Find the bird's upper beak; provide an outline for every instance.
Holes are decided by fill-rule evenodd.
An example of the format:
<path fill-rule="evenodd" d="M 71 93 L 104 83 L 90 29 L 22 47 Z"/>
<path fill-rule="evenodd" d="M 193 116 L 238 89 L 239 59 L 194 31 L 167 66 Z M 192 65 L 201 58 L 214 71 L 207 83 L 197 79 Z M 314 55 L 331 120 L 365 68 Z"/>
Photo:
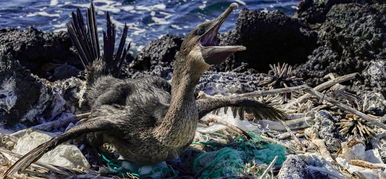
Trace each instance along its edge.
<path fill-rule="evenodd" d="M 219 40 L 217 37 L 218 31 L 225 20 L 233 10 L 234 9 L 238 7 L 237 3 L 232 3 L 223 13 L 214 20 L 213 19 L 212 24 L 209 30 L 200 37 L 199 41 L 201 49 L 202 55 L 206 63 L 211 65 L 218 64 L 222 63 L 225 59 L 235 52 L 240 51 L 246 50 L 246 47 L 242 46 L 218 46 L 219 42 Z"/>

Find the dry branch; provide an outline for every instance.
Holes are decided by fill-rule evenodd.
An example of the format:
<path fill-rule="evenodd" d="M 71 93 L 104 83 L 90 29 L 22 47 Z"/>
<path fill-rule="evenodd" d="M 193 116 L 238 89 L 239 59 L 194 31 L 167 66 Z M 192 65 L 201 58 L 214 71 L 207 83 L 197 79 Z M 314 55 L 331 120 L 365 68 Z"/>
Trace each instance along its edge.
<path fill-rule="evenodd" d="M 261 176 L 260 175 L 259 179 L 263 179 L 264 177 L 273 166 L 275 163 L 277 159 L 277 156 L 275 156 L 271 163 L 269 165 L 265 170 Z"/>
<path fill-rule="evenodd" d="M 300 141 L 298 137 L 295 136 L 297 135 L 295 135 L 284 121 L 280 120 L 280 121 L 287 131 L 299 146 L 297 147 L 300 147 L 301 151 L 304 151 L 306 148 L 306 146 Z"/>
<path fill-rule="evenodd" d="M 386 168 L 382 165 L 376 164 L 361 160 L 352 160 L 349 162 L 353 165 L 358 166 L 363 168 L 374 169 L 379 169 L 383 170 Z"/>
<path fill-rule="evenodd" d="M 328 88 L 335 85 L 336 84 L 346 81 L 354 79 L 357 74 L 358 73 L 352 73 L 350 74 L 338 77 L 335 78 L 323 83 L 319 85 L 314 88 L 313 89 L 313 90 L 318 91 L 320 91 Z M 294 105 L 302 102 L 311 96 L 310 94 L 306 94 L 298 98 L 291 101 L 285 105 L 285 109 L 287 109 L 293 106 Z"/>
<path fill-rule="evenodd" d="M 326 96 L 319 92 L 311 88 L 308 88 L 306 91 L 310 94 L 315 96 L 321 99 L 325 100 L 330 103 L 347 112 L 354 114 L 371 123 L 381 128 L 386 130 L 386 125 L 380 122 L 380 121 L 373 118 L 351 107 L 334 100 L 334 99 L 331 98 Z"/>
<path fill-rule="evenodd" d="M 256 91 L 254 92 L 246 93 L 238 95 L 236 96 L 241 97 L 254 97 L 266 95 L 273 95 L 283 93 L 289 93 L 294 91 L 298 91 L 306 89 L 308 87 L 305 85 L 301 85 L 299 86 L 289 87 L 285 88 L 281 88 L 269 90 Z"/>

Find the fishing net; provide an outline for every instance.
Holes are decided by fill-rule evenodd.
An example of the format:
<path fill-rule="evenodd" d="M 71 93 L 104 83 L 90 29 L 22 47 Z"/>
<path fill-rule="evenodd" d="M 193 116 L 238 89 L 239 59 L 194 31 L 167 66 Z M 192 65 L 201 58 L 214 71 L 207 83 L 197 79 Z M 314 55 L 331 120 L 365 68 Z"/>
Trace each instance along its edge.
<path fill-rule="evenodd" d="M 194 142 L 195 145 L 199 144 L 205 148 L 200 153 L 192 155 L 189 154 L 189 159 L 186 158 L 182 160 L 188 161 L 189 169 L 195 178 L 220 178 L 225 177 L 230 178 L 234 177 L 235 178 L 247 175 L 252 175 L 256 176 L 261 175 L 267 165 L 277 156 L 277 159 L 274 165 L 280 165 L 284 162 L 286 157 L 285 154 L 286 150 L 283 146 L 265 141 L 256 134 L 252 133 L 248 133 L 251 139 L 247 139 L 243 136 L 239 136 L 231 140 L 232 142 L 221 143 L 212 141 L 204 142 Z M 139 166 L 127 161 L 114 160 L 110 160 L 103 156 L 103 158 L 109 166 L 108 169 L 112 172 L 124 177 L 135 178 L 174 178 L 184 176 L 179 170 L 164 162 L 155 165 L 147 166 Z M 263 166 L 257 170 L 252 168 L 257 166 Z"/>
<path fill-rule="evenodd" d="M 284 147 L 280 145 L 266 142 L 257 135 L 250 132 L 251 139 L 247 140 L 245 137 L 241 136 L 237 137 L 233 143 L 226 144 L 224 149 L 224 144 L 221 145 L 211 142 L 200 143 L 203 145 L 209 145 L 214 148 L 214 151 L 204 153 L 198 156 L 193 162 L 193 169 L 197 176 L 201 178 L 210 178 L 233 177 L 237 177 L 249 174 L 250 169 L 248 164 L 252 163 L 257 164 L 269 164 L 277 155 L 277 159 L 274 165 L 281 165 L 285 160 L 285 153 L 286 151 Z M 263 171 L 256 171 L 255 175 L 261 174 Z M 217 146 L 222 149 L 215 150 Z"/>

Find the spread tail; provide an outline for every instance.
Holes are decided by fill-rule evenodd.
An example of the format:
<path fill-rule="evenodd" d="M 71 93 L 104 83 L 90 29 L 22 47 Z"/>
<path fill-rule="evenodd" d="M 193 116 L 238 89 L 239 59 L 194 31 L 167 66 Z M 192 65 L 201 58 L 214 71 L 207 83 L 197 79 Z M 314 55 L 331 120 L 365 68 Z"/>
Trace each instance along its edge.
<path fill-rule="evenodd" d="M 5 172 L 4 177 L 12 175 L 18 171 L 23 170 L 31 164 L 39 159 L 47 152 L 53 149 L 60 144 L 74 138 L 78 137 L 79 135 L 91 132 L 101 131 L 111 129 L 112 125 L 109 121 L 98 119 L 96 120 L 88 121 L 72 128 L 60 135 L 53 138 L 47 142 L 45 142 L 26 154 L 22 157 L 15 163 Z"/>
<path fill-rule="evenodd" d="M 126 24 L 123 30 L 119 45 L 117 50 L 114 55 L 116 33 L 115 26 L 112 22 L 109 14 L 107 11 L 106 17 L 107 23 L 106 32 L 103 32 L 103 44 L 104 53 L 102 56 L 101 54 L 99 45 L 95 8 L 92 2 L 87 12 L 87 26 L 84 22 L 84 18 L 79 9 L 77 9 L 76 13 L 72 12 L 72 21 L 67 24 L 67 28 L 71 39 L 78 53 L 78 55 L 86 71 L 86 79 L 89 84 L 93 84 L 94 81 L 101 76 L 110 74 L 116 77 L 120 77 L 122 72 L 121 68 L 127 58 L 130 46 L 130 44 L 126 47 L 126 39 L 128 32 L 128 27 Z M 129 64 L 129 61 L 125 62 Z"/>

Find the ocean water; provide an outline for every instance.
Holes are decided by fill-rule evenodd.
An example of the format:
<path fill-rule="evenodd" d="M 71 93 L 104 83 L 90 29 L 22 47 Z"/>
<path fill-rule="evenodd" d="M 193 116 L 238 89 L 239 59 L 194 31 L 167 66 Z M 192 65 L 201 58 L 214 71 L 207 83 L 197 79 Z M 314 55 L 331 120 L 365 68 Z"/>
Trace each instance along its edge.
<path fill-rule="evenodd" d="M 245 8 L 269 11 L 277 9 L 289 15 L 293 14 L 296 9 L 299 0 L 94 0 L 97 12 L 98 29 L 101 33 L 105 25 L 105 15 L 107 11 L 111 14 L 113 23 L 117 26 L 117 31 L 119 35 L 125 23 L 129 26 L 129 30 L 128 41 L 132 42 L 132 46 L 137 49 L 141 48 L 149 42 L 158 38 L 163 35 L 168 33 L 178 35 L 183 35 L 200 23 L 214 18 L 227 8 L 230 3 L 237 2 L 241 8 Z M 44 31 L 66 31 L 66 22 L 69 22 L 71 13 L 79 7 L 85 15 L 85 10 L 90 4 L 90 0 L 0 0 L 0 28 L 18 28 L 23 29 L 31 26 Z M 230 18 L 224 24 L 219 32 L 224 32 L 233 29 L 239 9 L 232 13 Z"/>

